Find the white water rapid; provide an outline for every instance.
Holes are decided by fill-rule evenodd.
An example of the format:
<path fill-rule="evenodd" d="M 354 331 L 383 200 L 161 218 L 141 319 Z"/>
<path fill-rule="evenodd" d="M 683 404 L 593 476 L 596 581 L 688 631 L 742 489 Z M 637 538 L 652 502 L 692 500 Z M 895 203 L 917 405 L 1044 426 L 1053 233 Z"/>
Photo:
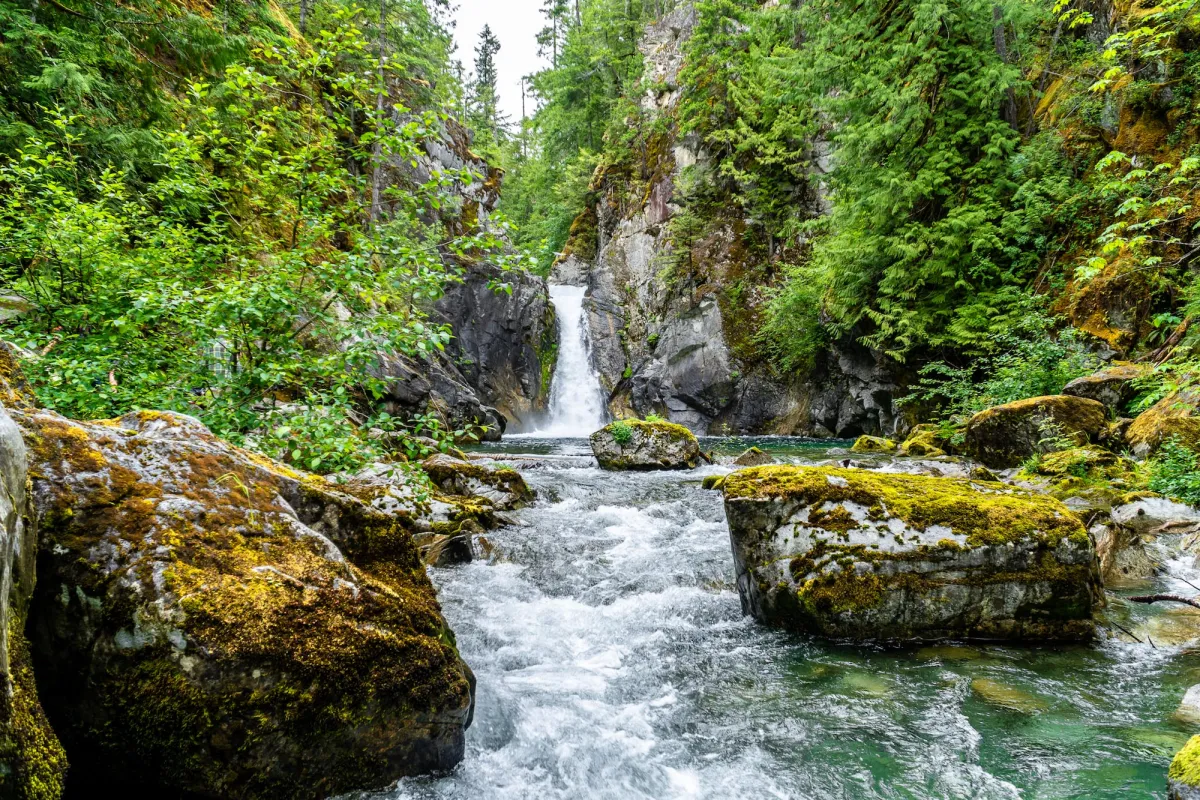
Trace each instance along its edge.
<path fill-rule="evenodd" d="M 590 356 L 587 318 L 583 303 L 587 287 L 552 285 L 549 294 L 556 311 L 559 329 L 559 347 L 557 363 L 551 390 L 549 417 L 545 427 L 532 434 L 544 437 L 586 437 L 605 425 L 605 408 L 598 375 L 592 366 Z"/>

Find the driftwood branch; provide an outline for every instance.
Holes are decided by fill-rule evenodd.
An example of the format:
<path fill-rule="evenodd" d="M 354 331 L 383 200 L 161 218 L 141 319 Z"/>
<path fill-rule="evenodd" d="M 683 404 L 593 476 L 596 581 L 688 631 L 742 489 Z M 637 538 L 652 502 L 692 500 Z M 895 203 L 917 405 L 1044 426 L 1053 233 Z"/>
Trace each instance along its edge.
<path fill-rule="evenodd" d="M 1138 603 L 1151 604 L 1158 602 L 1174 602 L 1188 605 L 1194 608 L 1200 609 L 1200 603 L 1195 600 L 1176 595 L 1164 594 L 1155 594 L 1153 595 L 1137 596 L 1128 598 L 1129 601 Z"/>

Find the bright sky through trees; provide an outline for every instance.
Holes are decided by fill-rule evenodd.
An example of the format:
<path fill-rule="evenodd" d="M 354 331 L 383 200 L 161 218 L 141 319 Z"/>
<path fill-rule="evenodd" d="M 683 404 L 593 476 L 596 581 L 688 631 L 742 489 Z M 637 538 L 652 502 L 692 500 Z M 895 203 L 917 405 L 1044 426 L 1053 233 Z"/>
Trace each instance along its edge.
<path fill-rule="evenodd" d="M 496 57 L 499 79 L 500 111 L 514 122 L 521 118 L 521 77 L 546 66 L 545 60 L 538 57 L 535 37 L 545 24 L 539 10 L 541 5 L 540 0 L 458 0 L 459 9 L 456 14 L 457 26 L 455 33 L 458 49 L 455 57 L 463 62 L 465 71 L 471 69 L 479 34 L 485 24 L 489 24 L 500 41 L 501 49 Z M 527 111 L 532 112 L 531 102 Z"/>

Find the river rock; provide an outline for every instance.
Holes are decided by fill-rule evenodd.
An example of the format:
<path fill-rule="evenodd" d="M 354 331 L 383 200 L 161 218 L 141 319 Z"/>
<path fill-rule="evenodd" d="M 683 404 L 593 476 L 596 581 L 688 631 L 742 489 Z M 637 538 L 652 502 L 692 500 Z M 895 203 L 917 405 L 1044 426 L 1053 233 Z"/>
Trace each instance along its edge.
<path fill-rule="evenodd" d="M 896 451 L 897 445 L 893 442 L 887 439 L 880 437 L 865 435 L 857 439 L 851 449 L 852 452 L 861 453 L 891 453 Z"/>
<path fill-rule="evenodd" d="M 504 467 L 492 467 L 475 463 L 446 454 L 435 454 L 422 462 L 422 467 L 435 485 L 448 494 L 483 499 L 499 510 L 506 511 L 522 508 L 534 500 L 534 494 L 517 470 Z"/>
<path fill-rule="evenodd" d="M 1200 734 L 1191 738 L 1187 743 L 1174 757 L 1168 770 L 1168 800 L 1200 800 Z"/>
<path fill-rule="evenodd" d="M 1135 456 L 1143 458 L 1153 454 L 1166 442 L 1174 439 L 1194 450 L 1200 450 L 1200 387 L 1193 386 L 1171 393 L 1135 419 L 1126 432 L 1126 442 Z"/>
<path fill-rule="evenodd" d="M 1200 726 L 1200 683 L 1189 688 L 1186 692 L 1173 716 L 1175 720 L 1191 726 Z"/>
<path fill-rule="evenodd" d="M 1032 455 L 1051 452 L 1072 446 L 1083 446 L 1095 440 L 1107 426 L 1107 414 L 1104 406 L 1096 400 L 1061 395 L 1031 398 L 993 407 L 977 414 L 968 422 L 966 433 L 966 452 L 989 467 L 1000 468 L 1015 467 Z"/>
<path fill-rule="evenodd" d="M 1193 527 L 1200 524 L 1200 510 L 1188 505 L 1160 497 L 1143 497 L 1112 508 L 1111 517 L 1114 523 L 1142 534 L 1151 533 L 1189 533 Z"/>
<path fill-rule="evenodd" d="M 1143 364 L 1123 363 L 1109 367 L 1091 375 L 1072 380 L 1063 390 L 1063 394 L 1095 400 L 1116 411 L 1122 410 L 1137 393 L 1136 382 L 1153 371 L 1152 367 Z"/>
<path fill-rule="evenodd" d="M 743 611 L 770 625 L 841 638 L 915 640 L 949 638 L 1086 640 L 1094 635 L 1093 611 L 1104 602 L 1094 548 L 1080 521 L 1055 499 L 998 484 L 837 468 L 761 467 L 734 473 L 724 483 L 725 502 Z"/>
<path fill-rule="evenodd" d="M 0 405 L 0 562 L 2 566 L 0 589 L 0 798 L 50 799 L 60 797 L 64 788 L 66 757 L 58 740 L 51 728 L 39 700 L 25 629 L 28 609 L 35 583 L 35 564 L 37 553 L 37 530 L 28 492 L 27 454 L 20 432 L 4 406 Z M 0 356 L 0 369 L 13 367 L 11 357 L 4 351 Z M 5 396 L 14 391 L 0 374 Z"/>
<path fill-rule="evenodd" d="M 1123 586 L 1141 583 L 1161 572 L 1164 566 L 1161 556 L 1151 546 L 1146 535 L 1114 523 L 1110 520 L 1107 524 L 1099 523 L 1089 529 L 1095 542 L 1102 578 L 1106 586 Z"/>
<path fill-rule="evenodd" d="M 923 424 L 915 427 L 898 449 L 898 454 L 904 456 L 933 458 L 947 455 L 947 442 L 939 434 L 937 425 Z"/>
<path fill-rule="evenodd" d="M 691 431 L 680 425 L 657 421 L 652 422 L 632 419 L 614 422 L 592 435 L 590 441 L 593 452 L 602 468 L 612 470 L 678 470 L 695 468 L 702 457 L 698 441 Z"/>
<path fill-rule="evenodd" d="M 42 522 L 39 577 L 30 613 L 32 651 L 49 718 L 64 742 L 81 785 L 121 785 L 125 790 L 229 798 L 321 798 L 350 791 L 383 788 L 400 777 L 450 768 L 461 759 L 472 710 L 472 677 L 457 652 L 410 534 L 413 509 L 384 496 L 377 484 L 329 483 L 218 441 L 198 420 L 174 414 L 142 412 L 104 423 L 77 423 L 43 410 L 14 413 L 30 449 L 34 504 Z"/>
<path fill-rule="evenodd" d="M 774 458 L 768 454 L 756 447 L 751 447 L 737 457 L 734 461 L 735 466 L 746 467 L 761 466 L 774 463 Z"/>

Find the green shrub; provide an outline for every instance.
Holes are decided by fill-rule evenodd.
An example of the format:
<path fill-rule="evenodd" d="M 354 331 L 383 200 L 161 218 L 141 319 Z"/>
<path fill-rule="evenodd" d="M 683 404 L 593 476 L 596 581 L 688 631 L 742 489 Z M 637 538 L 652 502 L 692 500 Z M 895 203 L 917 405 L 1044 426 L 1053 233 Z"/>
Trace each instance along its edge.
<path fill-rule="evenodd" d="M 1149 487 L 1154 491 L 1184 503 L 1200 506 L 1200 455 L 1185 446 L 1176 438 L 1165 444 L 1149 465 L 1150 475 Z"/>
<path fill-rule="evenodd" d="M 616 422 L 609 426 L 609 430 L 615 442 L 621 445 L 629 444 L 632 440 L 633 436 L 633 430 L 632 426 L 624 422 Z"/>

